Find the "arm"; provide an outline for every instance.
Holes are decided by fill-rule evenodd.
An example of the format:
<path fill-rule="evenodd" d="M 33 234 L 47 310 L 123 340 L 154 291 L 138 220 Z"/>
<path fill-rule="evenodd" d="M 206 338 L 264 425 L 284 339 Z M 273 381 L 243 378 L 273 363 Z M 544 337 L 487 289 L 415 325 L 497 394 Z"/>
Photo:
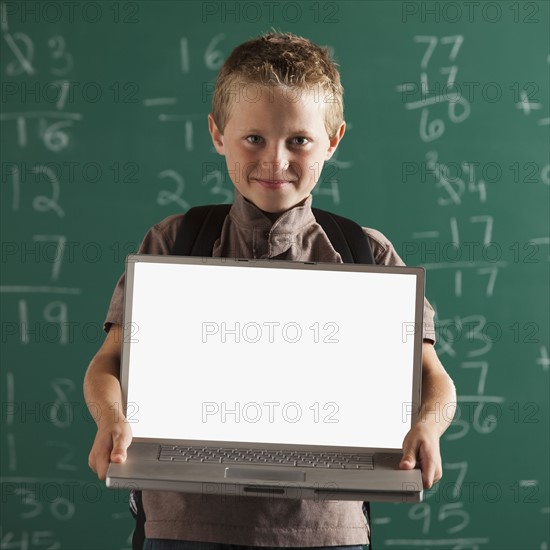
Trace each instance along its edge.
<path fill-rule="evenodd" d="M 109 462 L 124 462 L 126 458 L 126 450 L 131 443 L 132 437 L 130 426 L 126 421 L 122 408 L 122 396 L 119 380 L 122 334 L 122 326 L 113 323 L 102 346 L 92 360 L 87 370 L 84 380 L 84 397 L 91 414 L 96 422 L 98 430 L 91 450 L 89 455 L 88 464 L 101 480 L 105 479 Z"/>
<path fill-rule="evenodd" d="M 428 489 L 442 478 L 442 465 L 439 444 L 439 440 L 452 421 L 456 410 L 456 393 L 454 384 L 441 363 L 431 343 L 424 342 L 422 350 L 423 354 L 422 365 L 422 404 L 418 419 L 405 438 L 403 444 L 403 457 L 400 464 L 400 469 L 413 469 L 418 461 L 421 468 L 424 488 Z"/>

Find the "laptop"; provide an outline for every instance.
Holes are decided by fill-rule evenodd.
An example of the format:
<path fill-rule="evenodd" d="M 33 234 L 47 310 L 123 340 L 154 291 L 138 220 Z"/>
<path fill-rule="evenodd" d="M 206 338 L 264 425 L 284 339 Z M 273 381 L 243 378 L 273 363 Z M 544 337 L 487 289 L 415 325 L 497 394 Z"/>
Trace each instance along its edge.
<path fill-rule="evenodd" d="M 109 465 L 106 480 L 108 488 L 165 490 L 212 495 L 328 500 L 415 502 L 422 500 L 423 489 L 420 469 L 399 470 L 403 439 L 418 416 L 421 396 L 422 330 L 425 274 L 423 268 L 293 261 L 215 258 L 135 254 L 127 257 L 121 372 L 121 385 L 126 415 L 134 436 L 125 463 Z"/>

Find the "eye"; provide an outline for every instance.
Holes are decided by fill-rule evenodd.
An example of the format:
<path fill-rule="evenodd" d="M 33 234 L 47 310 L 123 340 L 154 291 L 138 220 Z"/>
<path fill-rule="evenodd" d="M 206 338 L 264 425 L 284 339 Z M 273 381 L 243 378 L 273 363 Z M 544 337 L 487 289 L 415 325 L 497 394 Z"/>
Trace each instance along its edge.
<path fill-rule="evenodd" d="M 261 137 L 257 135 L 251 135 L 246 138 L 247 141 L 252 144 L 256 144 L 260 143 Z"/>
<path fill-rule="evenodd" d="M 303 141 L 299 143 L 294 143 L 297 145 L 305 145 L 310 142 L 309 141 L 308 138 L 307 138 L 303 136 L 298 136 L 292 139 L 295 140 L 303 140 Z"/>

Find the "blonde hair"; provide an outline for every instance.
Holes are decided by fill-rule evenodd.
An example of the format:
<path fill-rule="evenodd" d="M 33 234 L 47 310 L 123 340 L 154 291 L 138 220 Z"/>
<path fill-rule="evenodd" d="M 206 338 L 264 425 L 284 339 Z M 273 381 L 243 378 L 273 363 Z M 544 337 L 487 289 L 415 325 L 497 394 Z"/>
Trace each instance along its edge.
<path fill-rule="evenodd" d="M 309 91 L 316 88 L 318 93 L 314 97 L 325 102 L 325 125 L 329 138 L 334 137 L 343 120 L 343 89 L 336 63 L 331 58 L 328 48 L 318 46 L 307 39 L 290 33 L 269 32 L 243 43 L 235 48 L 225 62 L 217 75 L 212 103 L 212 115 L 222 135 L 234 105 L 235 90 L 240 87 L 252 84 L 264 86 L 281 86 L 290 88 L 298 92 Z"/>

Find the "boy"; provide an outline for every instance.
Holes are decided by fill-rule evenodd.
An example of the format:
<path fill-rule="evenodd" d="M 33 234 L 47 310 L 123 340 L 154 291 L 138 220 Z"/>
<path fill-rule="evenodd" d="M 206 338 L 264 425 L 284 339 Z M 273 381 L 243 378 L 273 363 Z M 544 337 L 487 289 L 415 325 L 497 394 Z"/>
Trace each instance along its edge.
<path fill-rule="evenodd" d="M 292 34 L 270 33 L 238 46 L 226 61 L 217 78 L 212 112 L 208 117 L 209 128 L 216 151 L 226 158 L 228 172 L 235 187 L 235 199 L 213 250 L 213 257 L 269 258 L 329 262 L 342 261 L 313 215 L 311 193 L 321 173 L 323 163 L 331 158 L 345 132 L 342 95 L 339 73 L 326 50 Z M 143 491 L 143 502 L 146 518 L 147 548 L 196 548 L 186 541 L 251 546 L 296 547 L 359 546 L 368 543 L 369 531 L 360 502 L 331 501 L 322 502 L 245 497 L 226 498 L 171 492 Z M 400 468 L 409 469 L 420 463 L 425 488 L 429 488 L 442 477 L 439 439 L 452 419 L 437 412 L 451 409 L 456 400 L 454 386 L 434 352 L 433 310 L 426 300 L 423 352 L 423 395 L 420 419 L 405 437 Z M 89 366 L 84 385 L 86 401 L 105 411 L 120 408 L 121 396 L 119 381 L 123 285 L 123 275 L 115 290 L 105 322 L 106 340 Z M 89 456 L 89 466 L 104 480 L 109 461 L 123 462 L 131 439 L 131 430 L 120 409 L 119 415 L 103 414 L 98 421 L 98 431 Z M 169 254 L 183 216 L 169 217 L 149 230 L 140 248 L 140 253 Z M 378 264 L 404 265 L 387 238 L 376 230 L 363 228 Z M 260 297 L 263 290 L 251 288 Z"/>

